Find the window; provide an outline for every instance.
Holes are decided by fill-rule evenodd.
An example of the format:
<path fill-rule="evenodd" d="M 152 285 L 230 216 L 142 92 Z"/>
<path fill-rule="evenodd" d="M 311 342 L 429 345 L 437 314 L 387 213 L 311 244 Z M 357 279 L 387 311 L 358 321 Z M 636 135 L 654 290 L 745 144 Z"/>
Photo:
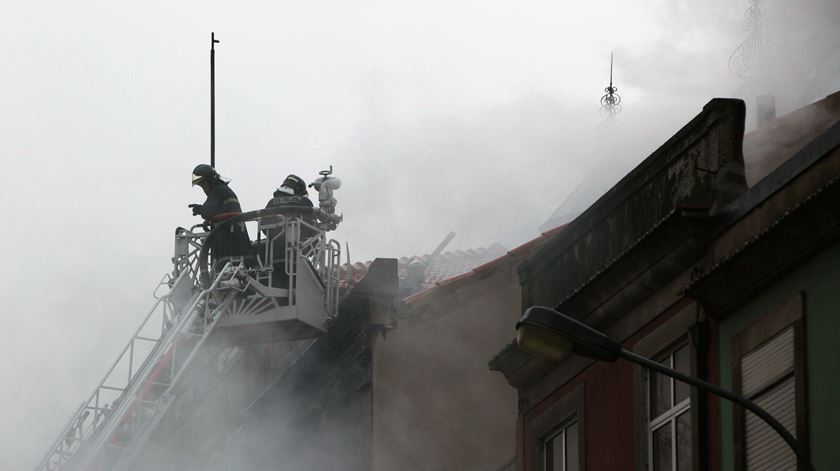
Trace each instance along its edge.
<path fill-rule="evenodd" d="M 580 471 L 579 462 L 578 427 L 577 420 L 572 422 L 557 429 L 544 440 L 543 451 L 543 466 L 544 471 Z"/>
<path fill-rule="evenodd" d="M 710 468 L 705 461 L 705 445 L 701 440 L 704 436 L 704 398 L 697 394 L 696 389 L 662 375 L 656 374 L 640 366 L 634 366 L 634 407 L 635 469 L 648 471 L 659 470 L 701 471 Z M 698 357 L 697 346 L 702 346 L 701 353 L 705 348 L 700 307 L 695 303 L 687 301 L 662 314 L 662 322 L 629 347 L 636 353 L 692 376 L 703 376 L 705 372 L 702 354 Z"/>
<path fill-rule="evenodd" d="M 650 372 L 648 376 L 648 432 L 649 462 L 653 471 L 686 471 L 692 468 L 692 435 L 690 387 L 686 384 L 663 375 Z M 690 351 L 687 343 L 682 343 L 655 359 L 664 365 L 686 374 L 690 374 Z"/>
<path fill-rule="evenodd" d="M 736 391 L 753 401 L 782 423 L 792 435 L 807 446 L 804 384 L 805 378 L 803 305 L 801 296 L 797 296 L 737 334 L 733 339 L 733 381 Z M 741 407 L 736 407 L 734 416 L 736 463 L 737 469 L 796 469 L 796 455 L 770 426 L 750 412 L 745 412 Z"/>
<path fill-rule="evenodd" d="M 529 469 L 536 471 L 579 471 L 585 469 L 585 392 L 584 385 L 580 384 L 544 410 L 529 423 L 529 435 L 532 440 L 529 445 Z"/>

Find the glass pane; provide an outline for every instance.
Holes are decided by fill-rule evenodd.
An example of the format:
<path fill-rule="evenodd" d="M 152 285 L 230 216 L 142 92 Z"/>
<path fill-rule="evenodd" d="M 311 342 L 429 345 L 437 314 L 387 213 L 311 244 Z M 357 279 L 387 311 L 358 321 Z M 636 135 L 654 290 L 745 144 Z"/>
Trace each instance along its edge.
<path fill-rule="evenodd" d="M 580 471 L 579 462 L 579 437 L 578 424 L 575 422 L 567 427 L 565 432 L 566 436 L 566 466 L 565 471 Z"/>
<path fill-rule="evenodd" d="M 672 436 L 671 423 L 670 421 L 652 433 L 652 448 L 653 454 L 652 459 L 653 471 L 672 471 Z"/>
<path fill-rule="evenodd" d="M 552 448 L 554 452 L 552 471 L 563 471 L 564 453 L 564 434 L 562 433 L 556 436 L 553 440 Z"/>
<path fill-rule="evenodd" d="M 544 444 L 544 467 L 545 471 L 553 471 L 553 458 L 552 439 L 547 439 Z"/>
<path fill-rule="evenodd" d="M 564 435 L 562 432 L 547 440 L 545 444 L 545 471 L 563 471 L 564 451 L 563 439 Z"/>
<path fill-rule="evenodd" d="M 677 471 L 685 470 L 688 471 L 691 469 L 692 453 L 691 424 L 691 414 L 689 410 L 676 417 L 676 435 Z"/>
<path fill-rule="evenodd" d="M 674 353 L 674 368 L 679 372 L 686 374 L 690 374 L 690 363 L 689 348 L 687 344 Z M 689 385 L 680 381 L 674 381 L 675 395 L 675 404 L 678 404 L 689 397 L 690 389 Z"/>
<path fill-rule="evenodd" d="M 650 396 L 650 420 L 654 419 L 671 408 L 671 381 L 669 377 L 652 372 L 649 372 Z M 670 355 L 659 361 L 664 365 L 670 367 Z"/>

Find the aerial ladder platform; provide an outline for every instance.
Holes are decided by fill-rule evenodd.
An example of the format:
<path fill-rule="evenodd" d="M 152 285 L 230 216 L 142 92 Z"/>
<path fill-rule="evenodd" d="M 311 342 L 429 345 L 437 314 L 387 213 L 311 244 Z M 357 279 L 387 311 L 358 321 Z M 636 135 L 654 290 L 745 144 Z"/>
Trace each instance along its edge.
<path fill-rule="evenodd" d="M 312 184 L 319 193 L 319 207 L 280 207 L 247 212 L 217 224 L 211 229 L 200 225 L 176 229 L 172 272 L 164 275 L 153 294 L 155 302 L 91 395 L 77 409 L 37 467 L 36 471 L 93 471 L 130 470 L 163 419 L 189 384 L 192 375 L 198 374 L 209 359 L 226 347 L 292 340 L 315 339 L 323 333 L 337 314 L 339 300 L 340 262 L 340 243 L 326 237 L 343 219 L 335 213 L 336 200 L 331 193 L 341 185 L 330 169 Z M 233 224 L 256 224 L 257 236 L 250 253 L 222 259 L 211 259 L 210 252 L 214 238 Z"/>

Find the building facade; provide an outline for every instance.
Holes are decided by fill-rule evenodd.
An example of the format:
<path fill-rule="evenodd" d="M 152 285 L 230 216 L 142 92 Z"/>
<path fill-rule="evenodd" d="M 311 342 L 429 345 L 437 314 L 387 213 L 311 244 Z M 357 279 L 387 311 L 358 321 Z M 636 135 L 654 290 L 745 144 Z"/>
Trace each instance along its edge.
<path fill-rule="evenodd" d="M 840 391 L 827 358 L 836 357 L 840 349 L 826 341 L 838 327 L 829 312 L 840 307 L 840 300 L 829 296 L 826 289 L 837 276 L 829 259 L 835 255 L 837 208 L 831 189 L 840 172 L 833 162 L 838 153 L 838 95 L 834 95 L 743 137 L 744 107 L 740 100 L 712 100 L 703 111 L 519 268 L 523 307 L 548 305 L 619 340 L 623 347 L 684 372 L 740 391 L 776 413 L 810 446 L 817 469 L 836 463 L 836 452 L 822 441 L 818 452 L 814 436 L 827 437 L 826 420 L 814 417 L 811 400 L 822 412 Z M 556 365 L 531 356 L 510 342 L 491 360 L 491 368 L 502 372 L 518 393 L 517 470 L 716 469 L 768 469 L 764 464 L 786 459 L 783 443 L 757 423 L 752 416 L 682 384 L 626 362 L 601 363 L 572 355 Z M 814 369 L 820 372 L 818 382 L 812 382 Z"/>
<path fill-rule="evenodd" d="M 837 93 L 793 115 L 776 121 L 774 131 L 782 133 L 797 125 L 801 129 L 796 150 L 730 206 L 729 223 L 712 242 L 698 265 L 701 269 L 685 293 L 697 301 L 717 324 L 720 385 L 749 397 L 781 421 L 809 451 L 816 469 L 830 469 L 840 462 L 840 452 L 832 442 L 832 425 L 839 419 L 834 401 L 840 394 L 837 359 L 840 355 L 836 337 L 840 330 L 840 297 L 836 289 L 840 273 L 840 253 L 838 217 L 840 213 L 840 124 L 838 120 L 840 97 Z M 721 469 L 795 469 L 795 455 L 773 431 L 749 412 L 721 403 Z"/>
<path fill-rule="evenodd" d="M 506 340 L 517 319 L 521 294 L 515 268 L 543 242 L 550 237 L 549 233 L 473 269 L 409 296 L 397 305 L 391 318 L 380 324 L 381 334 L 374 337 L 372 349 L 373 427 L 373 471 L 403 470 L 430 471 L 492 470 L 503 468 L 514 455 L 516 407 L 515 393 L 499 375 L 487 370 L 486 361 L 498 344 Z"/>

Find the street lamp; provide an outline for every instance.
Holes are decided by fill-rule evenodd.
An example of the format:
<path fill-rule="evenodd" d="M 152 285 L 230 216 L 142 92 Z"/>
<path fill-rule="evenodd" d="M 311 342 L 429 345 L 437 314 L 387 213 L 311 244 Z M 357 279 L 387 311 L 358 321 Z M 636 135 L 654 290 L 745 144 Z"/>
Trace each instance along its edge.
<path fill-rule="evenodd" d="M 554 363 L 560 362 L 569 352 L 597 360 L 615 362 L 619 357 L 736 403 L 758 416 L 774 429 L 786 442 L 795 453 L 801 465 L 808 470 L 814 470 L 807 455 L 801 446 L 782 424 L 761 407 L 744 397 L 697 378 L 683 374 L 638 354 L 623 349 L 620 344 L 608 336 L 550 308 L 535 306 L 526 310 L 521 319 L 516 324 L 517 342 L 523 350 Z"/>

